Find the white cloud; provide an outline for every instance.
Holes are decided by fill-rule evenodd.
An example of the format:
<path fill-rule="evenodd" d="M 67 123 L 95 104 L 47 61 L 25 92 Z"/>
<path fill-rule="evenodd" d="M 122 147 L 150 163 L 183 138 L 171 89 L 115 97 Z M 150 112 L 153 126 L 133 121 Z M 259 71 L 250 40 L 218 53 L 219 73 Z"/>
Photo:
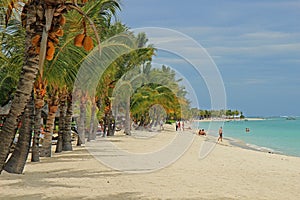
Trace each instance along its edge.
<path fill-rule="evenodd" d="M 290 43 L 292 44 L 287 44 L 261 45 L 255 46 L 235 47 L 228 47 L 224 46 L 212 47 L 208 48 L 208 51 L 213 55 L 219 56 L 226 55 L 240 55 L 252 57 L 253 56 L 257 56 L 278 55 L 283 55 L 299 53 L 300 51 L 300 43 Z"/>
<path fill-rule="evenodd" d="M 265 32 L 258 32 L 246 33 L 242 35 L 241 34 L 241 39 L 259 39 L 263 40 L 268 39 L 266 40 L 275 39 L 289 39 L 291 37 L 299 36 L 299 34 L 296 35 L 294 34 L 282 32 L 277 32 L 267 31 Z"/>

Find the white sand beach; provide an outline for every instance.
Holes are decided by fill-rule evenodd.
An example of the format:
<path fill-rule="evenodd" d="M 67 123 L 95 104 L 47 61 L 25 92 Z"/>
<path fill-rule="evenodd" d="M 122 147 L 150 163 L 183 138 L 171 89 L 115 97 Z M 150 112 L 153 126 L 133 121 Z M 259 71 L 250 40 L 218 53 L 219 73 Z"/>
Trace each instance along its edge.
<path fill-rule="evenodd" d="M 225 142 L 216 145 L 212 152 L 205 159 L 199 159 L 199 150 L 206 137 L 195 135 L 191 145 L 183 155 L 172 164 L 157 171 L 145 173 L 127 173 L 109 168 L 93 157 L 85 147 L 74 147 L 74 152 L 66 152 L 59 154 L 53 154 L 53 158 L 42 158 L 40 163 L 27 163 L 24 174 L 20 175 L 15 175 L 4 172 L 0 175 L 0 199 L 215 199 L 300 199 L 300 158 L 254 151 L 231 146 Z M 166 130 L 156 133 L 151 131 L 152 137 L 147 138 L 148 132 L 133 132 L 138 137 L 124 135 L 119 131 L 116 136 L 107 139 L 120 148 L 129 152 L 142 153 L 153 152 L 163 148 L 170 143 L 176 134 L 193 134 L 186 132 L 176 133 L 173 127 L 168 126 Z M 101 142 L 106 142 L 99 137 L 98 140 L 91 143 L 96 147 Z"/>

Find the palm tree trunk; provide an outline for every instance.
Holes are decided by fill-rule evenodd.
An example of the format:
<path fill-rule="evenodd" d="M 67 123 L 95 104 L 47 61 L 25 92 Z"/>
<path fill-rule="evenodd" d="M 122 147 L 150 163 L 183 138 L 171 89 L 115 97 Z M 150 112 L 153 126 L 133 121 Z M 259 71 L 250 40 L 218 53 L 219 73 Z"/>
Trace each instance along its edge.
<path fill-rule="evenodd" d="M 24 110 L 27 103 L 30 98 L 31 93 L 33 86 L 34 81 L 36 77 L 38 71 L 39 55 L 35 52 L 31 42 L 33 36 L 38 32 L 34 29 L 41 28 L 37 26 L 37 21 L 40 21 L 42 26 L 42 21 L 37 14 L 37 6 L 34 1 L 30 1 L 30 4 L 28 4 L 28 8 L 26 30 L 26 42 L 25 59 L 24 63 L 15 95 L 13 99 L 10 111 L 2 128 L 2 135 L 0 142 L 0 174 L 3 169 L 6 160 L 9 154 L 10 147 L 13 141 L 15 134 L 15 128 L 17 127 L 18 119 Z"/>
<path fill-rule="evenodd" d="M 86 94 L 82 94 L 80 104 L 80 115 L 79 119 L 78 134 L 77 146 L 82 146 L 80 145 L 85 144 L 85 129 L 86 113 L 86 104 L 87 98 Z"/>
<path fill-rule="evenodd" d="M 109 121 L 108 123 L 108 117 L 106 113 L 103 120 L 103 137 L 107 136 L 108 129 L 108 125 Z"/>
<path fill-rule="evenodd" d="M 38 162 L 40 161 L 39 156 L 40 156 L 39 149 L 39 142 L 41 133 L 41 126 L 43 126 L 41 114 L 42 109 L 44 105 L 44 99 L 46 92 L 46 81 L 43 81 L 41 77 L 39 76 L 36 81 L 34 85 L 35 97 L 34 104 L 35 102 L 35 114 L 34 118 L 35 122 L 34 127 L 34 132 L 32 150 L 31 161 L 34 162 Z"/>
<path fill-rule="evenodd" d="M 65 126 L 63 134 L 63 145 L 62 150 L 65 151 L 72 151 L 72 145 L 71 140 L 72 142 L 71 131 L 71 127 L 73 111 L 72 108 L 72 95 L 70 92 L 67 98 L 67 107 L 65 119 Z"/>
<path fill-rule="evenodd" d="M 38 162 L 40 161 L 39 156 L 39 142 L 41 131 L 41 127 L 40 129 L 41 123 L 41 108 L 35 108 L 35 113 L 34 122 L 35 120 L 34 127 L 34 132 L 32 148 L 31 161 L 34 162 Z"/>
<path fill-rule="evenodd" d="M 66 108 L 66 102 L 64 98 L 60 103 L 59 106 L 60 113 L 59 118 L 59 127 L 58 138 L 56 146 L 56 150 L 55 153 L 59 153 L 62 152 L 63 142 L 63 136 L 65 125 L 64 126 L 65 122 Z"/>
<path fill-rule="evenodd" d="M 56 151 L 54 152 L 58 153 L 62 152 L 63 142 L 63 137 L 65 130 L 65 122 L 67 106 L 67 96 L 68 96 L 67 92 L 66 87 L 63 87 L 60 92 L 60 102 L 59 107 L 60 111 L 59 120 L 59 127 L 58 138 L 56 147 Z"/>
<path fill-rule="evenodd" d="M 114 136 L 115 130 L 115 120 L 112 114 L 112 112 L 110 109 L 108 120 L 108 131 L 107 136 Z"/>
<path fill-rule="evenodd" d="M 23 172 L 29 152 L 32 135 L 33 127 L 32 129 L 34 120 L 33 119 L 34 115 L 33 114 L 34 110 L 33 97 L 28 103 L 26 107 L 25 111 L 22 117 L 22 125 L 19 131 L 19 136 L 17 144 L 11 156 L 5 165 L 4 170 L 10 173 L 13 173 L 20 174 Z"/>
<path fill-rule="evenodd" d="M 125 116 L 125 128 L 124 133 L 127 135 L 131 135 L 131 126 L 130 111 L 130 97 L 131 96 L 127 97 L 126 101 Z"/>
<path fill-rule="evenodd" d="M 98 127 L 98 123 L 99 124 L 97 120 L 97 118 L 93 119 L 95 120 L 93 125 L 92 136 L 92 140 L 96 140 L 96 135 Z"/>
<path fill-rule="evenodd" d="M 49 93 L 48 106 L 49 112 L 48 110 L 48 115 L 46 125 L 44 140 L 42 146 L 42 148 L 40 154 L 41 157 L 51 157 L 52 139 L 53 131 L 55 124 L 55 118 L 58 107 L 59 101 L 58 92 L 55 88 L 52 92 Z"/>
<path fill-rule="evenodd" d="M 91 116 L 90 125 L 90 129 L 88 135 L 88 141 L 95 139 L 93 136 L 94 128 L 95 119 L 96 113 L 96 106 L 95 97 L 92 101 Z"/>

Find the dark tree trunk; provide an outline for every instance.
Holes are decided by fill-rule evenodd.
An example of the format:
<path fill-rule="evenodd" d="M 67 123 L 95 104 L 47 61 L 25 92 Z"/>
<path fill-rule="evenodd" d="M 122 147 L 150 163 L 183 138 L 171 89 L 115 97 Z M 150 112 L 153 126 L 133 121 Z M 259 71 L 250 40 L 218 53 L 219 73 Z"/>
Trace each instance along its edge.
<path fill-rule="evenodd" d="M 110 111 L 108 119 L 108 130 L 107 135 L 110 136 L 114 136 L 115 130 L 115 121 L 112 115 L 112 112 Z"/>
<path fill-rule="evenodd" d="M 40 129 L 41 123 L 41 108 L 35 108 L 35 116 L 34 132 L 32 148 L 31 161 L 34 162 L 38 162 L 40 161 L 39 157 L 39 142 L 41 131 L 41 127 Z"/>
<path fill-rule="evenodd" d="M 45 131 L 44 142 L 43 140 L 42 148 L 40 154 L 41 157 L 51 157 L 52 139 L 53 134 L 53 130 L 55 126 L 55 118 L 58 107 L 59 100 L 58 95 L 58 91 L 54 89 L 49 95 L 48 104 L 48 110 L 49 108 L 48 114 Z"/>
<path fill-rule="evenodd" d="M 65 123 L 66 107 L 67 109 L 66 104 L 66 98 L 62 98 L 59 105 L 60 114 L 59 117 L 59 127 L 58 138 L 56 146 L 56 151 L 54 152 L 58 153 L 62 152 L 63 142 L 63 135 L 65 131 L 64 128 L 65 130 Z"/>
<path fill-rule="evenodd" d="M 24 110 L 27 103 L 30 98 L 31 93 L 33 86 L 34 81 L 36 77 L 38 70 L 39 55 L 35 51 L 34 47 L 32 45 L 31 41 L 34 35 L 38 33 L 41 28 L 43 24 L 41 19 L 36 15 L 37 11 L 37 5 L 35 5 L 35 1 L 30 1 L 30 4 L 26 5 L 28 6 L 27 18 L 26 23 L 26 42 L 25 59 L 16 92 L 13 99 L 10 111 L 2 128 L 2 136 L 0 142 L 0 174 L 3 169 L 6 160 L 9 154 L 11 144 L 12 144 L 15 134 L 15 128 L 17 127 L 18 119 Z M 36 21 L 40 21 L 41 26 L 37 25 Z"/>
<path fill-rule="evenodd" d="M 21 127 L 19 131 L 19 136 L 17 144 L 11 156 L 5 165 L 4 170 L 10 173 L 14 173 L 19 174 L 23 173 L 23 172 L 29 152 L 32 135 L 33 128 L 34 116 L 33 110 L 34 111 L 33 97 L 28 103 L 26 107 L 25 111 L 22 117 L 22 123 Z"/>
<path fill-rule="evenodd" d="M 68 96 L 67 101 L 67 109 L 65 119 L 65 126 L 63 136 L 63 145 L 62 150 L 65 151 L 72 151 L 72 142 L 71 144 L 72 138 L 71 131 L 72 117 L 73 113 L 72 106 L 72 95 L 71 92 Z"/>
<path fill-rule="evenodd" d="M 112 136 L 112 120 L 110 115 L 108 118 L 107 132 L 107 136 Z"/>
<path fill-rule="evenodd" d="M 107 134 L 108 130 L 108 122 L 109 124 L 107 115 L 105 115 L 103 121 L 103 136 L 104 138 Z"/>

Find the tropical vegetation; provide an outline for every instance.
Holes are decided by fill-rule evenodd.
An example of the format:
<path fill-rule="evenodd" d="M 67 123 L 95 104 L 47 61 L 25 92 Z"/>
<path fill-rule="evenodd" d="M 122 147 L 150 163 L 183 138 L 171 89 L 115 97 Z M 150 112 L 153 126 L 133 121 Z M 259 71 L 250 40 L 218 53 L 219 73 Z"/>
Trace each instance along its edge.
<path fill-rule="evenodd" d="M 54 131 L 58 125 L 58 139 L 55 152 L 72 151 L 71 128 L 73 121 L 77 121 L 78 130 L 77 145 L 84 144 L 87 136 L 88 141 L 95 139 L 98 121 L 102 122 L 107 135 L 113 135 L 118 121 L 118 114 L 122 114 L 122 109 L 127 110 L 125 134 L 129 134 L 131 120 L 138 122 L 139 126 L 153 125 L 160 118 L 182 118 L 185 109 L 189 106 L 189 102 L 184 98 L 186 93 L 175 78 L 175 72 L 164 66 L 160 69 L 151 69 L 151 60 L 156 50 L 148 42 L 146 35 L 142 33 L 135 35 L 129 32 L 126 26 L 114 18 L 121 5 L 117 0 L 61 1 L 46 0 L 40 1 L 3 0 L 1 4 L 1 25 L 0 30 L 1 42 L 0 63 L 1 91 L 0 102 L 1 106 L 10 104 L 9 113 L 4 118 L 0 134 L 0 171 L 5 170 L 11 173 L 22 173 L 31 147 L 31 161 L 38 162 L 40 156 L 52 157 L 52 140 Z M 114 59 L 105 70 L 97 83 L 96 92 L 74 88 L 78 71 L 82 63 L 89 58 L 89 51 L 108 51 L 119 46 L 114 43 L 110 44 L 101 42 L 124 32 L 134 42 L 118 44 L 128 50 Z M 127 97 L 125 102 L 120 101 L 115 104 L 114 92 L 120 80 L 126 79 L 132 71 L 142 74 L 143 80 L 134 79 L 130 80 L 131 96 Z M 73 110 L 74 107 L 80 107 L 79 112 Z M 138 88 L 133 82 L 139 81 Z M 114 105 L 119 105 L 113 112 Z M 14 143 L 16 137 L 18 137 L 17 144 Z"/>
<path fill-rule="evenodd" d="M 134 34 L 121 22 L 114 18 L 121 5 L 117 0 L 95 0 L 69 1 L 65 0 L 21 1 L 16 0 L 8 1 L 1 0 L 1 19 L 0 35 L 1 39 L 0 66 L 0 106 L 10 105 L 9 113 L 5 117 L 3 125 L 0 131 L 0 171 L 5 170 L 11 173 L 22 173 L 31 148 L 31 162 L 39 162 L 41 156 L 51 157 L 53 152 L 52 141 L 55 131 L 57 131 L 57 142 L 55 152 L 72 151 L 72 128 L 76 134 L 76 145 L 83 145 L 86 141 L 95 140 L 98 122 L 102 123 L 104 135 L 113 136 L 116 128 L 123 128 L 125 134 L 130 135 L 133 121 L 136 128 L 147 128 L 157 125 L 160 120 L 188 119 L 195 116 L 186 97 L 187 92 L 178 79 L 175 72 L 169 67 L 153 68 L 151 64 L 152 58 L 155 54 L 155 48 L 149 43 L 145 33 Z M 97 55 L 111 61 L 105 69 L 101 69 L 100 78 L 94 79 L 92 74 L 99 74 L 98 68 L 93 68 L 94 58 L 90 54 Z M 87 73 L 80 73 L 81 67 L 84 63 L 90 63 Z M 78 88 L 76 84 L 79 78 L 85 82 L 84 87 Z M 96 90 L 89 90 L 94 83 Z"/>

